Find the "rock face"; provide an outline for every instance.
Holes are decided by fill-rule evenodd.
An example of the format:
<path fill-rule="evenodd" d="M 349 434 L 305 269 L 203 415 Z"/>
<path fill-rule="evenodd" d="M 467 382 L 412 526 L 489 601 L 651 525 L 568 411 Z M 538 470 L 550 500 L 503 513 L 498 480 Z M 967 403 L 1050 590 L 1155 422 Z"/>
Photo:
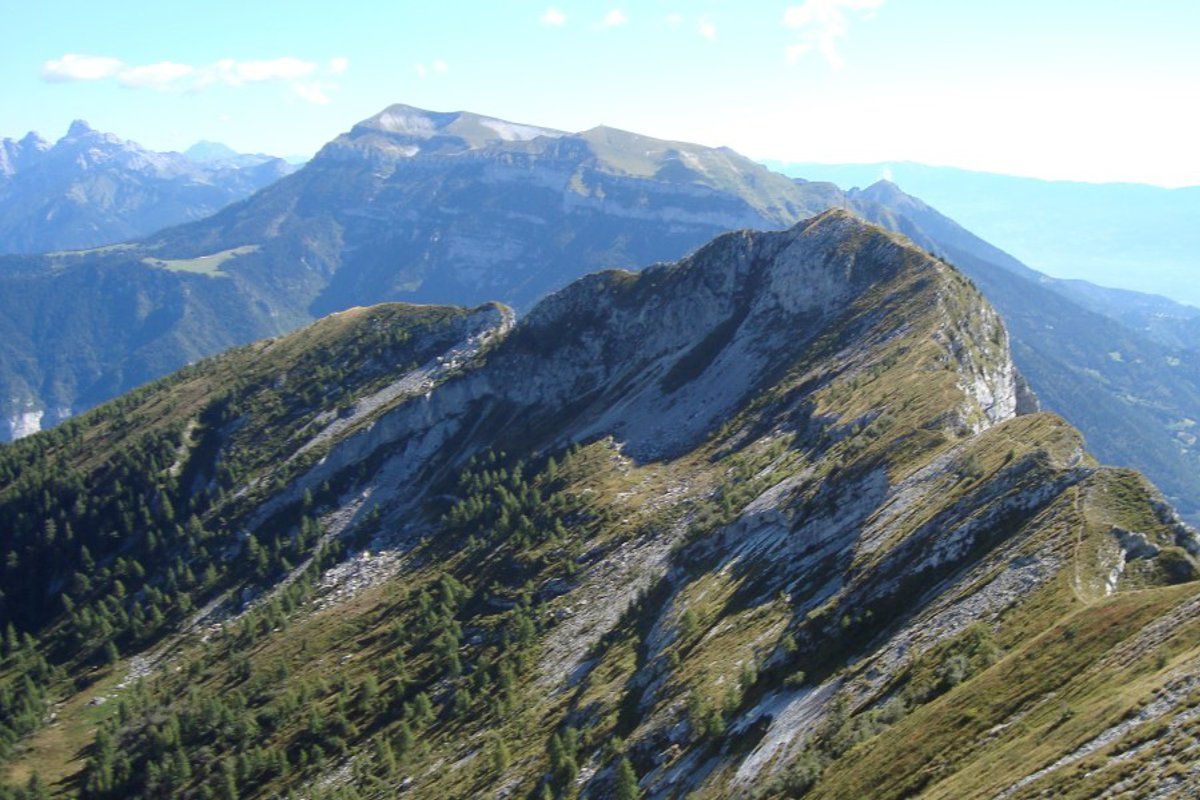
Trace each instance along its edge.
<path fill-rule="evenodd" d="M 0 441 L 10 441 L 34 434 L 44 429 L 52 427 L 71 417 L 72 413 L 70 408 L 61 408 L 44 411 L 36 408 L 24 411 L 15 411 L 8 419 L 0 420 Z M 20 407 L 19 400 L 13 406 Z"/>
<path fill-rule="evenodd" d="M 104 780 L 112 796 L 152 796 L 151 771 L 183 793 L 222 780 L 276 794 L 299 784 L 414 797 L 536 796 L 545 792 L 609 798 L 623 756 L 647 797 L 1018 797 L 1067 790 L 1085 768 L 1091 795 L 1159 778 L 1166 764 L 1191 752 L 1189 699 L 1200 654 L 1194 536 L 1139 474 L 1097 465 L 1074 430 L 1054 414 L 1032 413 L 999 317 L 965 276 L 902 238 L 838 209 L 778 232 L 725 234 L 678 263 L 590 275 L 545 298 L 521 320 L 497 303 L 469 310 L 396 305 L 342 312 L 291 336 L 234 351 L 0 453 L 0 545 L 26 557 L 3 567 L 3 621 L 14 620 L 74 677 L 112 640 L 148 684 L 133 710 L 106 724 L 81 782 Z M 85 563 L 109 564 L 68 603 L 52 602 Z M 220 766 L 248 748 L 287 769 Z M 131 492 L 156 499 L 123 539 Z M 1170 735 L 1129 765 L 1119 755 L 1146 742 L 1149 725 Z M 163 735 L 179 719 L 181 734 L 170 764 L 157 767 Z M 46 767 L 48 745 L 34 732 L 21 756 Z M 52 559 L 37 557 L 69 528 L 75 538 Z M 105 770 L 108 751 L 121 752 L 130 769 Z M 1172 788 L 1194 785 L 1198 775 L 1175 769 Z M 151 598 L 182 613 L 143 610 Z M 189 509 L 182 527 L 162 509 Z M 386 122 L 414 137 L 414 122 Z"/>
<path fill-rule="evenodd" d="M 27 411 L 15 415 L 7 421 L 5 426 L 0 429 L 4 431 L 5 438 L 11 440 L 30 435 L 41 430 L 41 421 L 44 414 L 40 411 Z"/>
<path fill-rule="evenodd" d="M 441 389 L 455 411 L 423 410 L 415 432 L 431 412 L 436 420 L 458 413 L 487 416 L 489 411 L 476 405 L 480 398 L 496 408 L 521 408 L 523 420 L 544 420 L 574 409 L 557 438 L 564 442 L 612 435 L 622 442 L 624 451 L 641 461 L 687 451 L 741 407 L 785 366 L 796 362 L 835 321 L 842 321 L 873 287 L 908 278 L 912 249 L 844 212 L 830 212 L 785 232 L 770 234 L 738 233 L 721 237 L 682 263 L 651 268 L 640 274 L 605 272 L 577 281 L 539 304 L 490 355 L 487 367 Z M 980 303 L 967 339 L 962 328 L 934 333 L 943 341 L 945 366 L 961 377 L 962 400 L 952 421 L 979 430 L 1015 415 L 1016 372 L 1007 353 L 1002 325 L 994 313 Z M 951 304 L 951 299 L 937 294 L 925 300 Z M 926 259 L 930 282 L 939 268 Z M 855 319 L 863 326 L 876 321 L 867 317 Z M 915 307 L 896 314 L 899 318 L 918 311 Z"/>

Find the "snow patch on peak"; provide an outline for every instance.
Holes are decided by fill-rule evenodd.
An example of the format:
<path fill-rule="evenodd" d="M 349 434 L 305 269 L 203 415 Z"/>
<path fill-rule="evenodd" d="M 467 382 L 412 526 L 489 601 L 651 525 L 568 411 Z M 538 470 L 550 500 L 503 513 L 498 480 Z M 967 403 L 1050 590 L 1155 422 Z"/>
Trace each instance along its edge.
<path fill-rule="evenodd" d="M 712 175 L 700 157 L 693 153 L 686 150 L 678 150 L 679 159 L 689 168 L 707 177 Z"/>
<path fill-rule="evenodd" d="M 429 137 L 434 135 L 439 128 L 429 116 L 416 111 L 393 109 L 388 109 L 377 116 L 374 120 L 376 127 L 387 132 L 422 137 Z"/>
<path fill-rule="evenodd" d="M 416 156 L 420 151 L 420 147 L 413 145 L 396 145 L 383 148 L 389 153 L 399 158 L 410 158 Z"/>
<path fill-rule="evenodd" d="M 528 141 L 540 137 L 557 138 L 563 136 L 561 132 L 540 127 L 509 122 L 492 118 L 484 117 L 480 119 L 480 124 L 492 130 L 504 141 Z"/>

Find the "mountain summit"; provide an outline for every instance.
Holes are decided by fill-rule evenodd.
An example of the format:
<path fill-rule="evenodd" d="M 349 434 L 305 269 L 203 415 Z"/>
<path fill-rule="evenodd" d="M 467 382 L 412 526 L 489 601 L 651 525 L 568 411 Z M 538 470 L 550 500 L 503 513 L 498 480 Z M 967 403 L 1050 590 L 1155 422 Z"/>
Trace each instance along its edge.
<path fill-rule="evenodd" d="M 79 138 L 95 132 L 86 120 L 80 119 L 76 119 L 70 124 L 65 138 Z"/>
<path fill-rule="evenodd" d="M 450 140 L 457 140 L 459 146 L 474 149 L 499 142 L 527 141 L 540 137 L 556 138 L 565 134 L 561 131 L 510 122 L 463 111 L 455 112 L 433 112 L 401 104 L 395 104 L 356 125 L 348 135 L 350 139 L 369 131 L 396 141 L 438 142 L 444 146 Z"/>
<path fill-rule="evenodd" d="M 518 321 L 499 303 L 466 308 L 393 304 L 342 311 L 296 333 L 215 357 L 0 451 L 0 624 L 7 627 L 0 698 L 9 771 L 95 798 L 190 797 L 218 785 L 227 797 L 329 788 L 328 797 L 618 796 L 679 797 L 1033 797 L 1074 792 L 1123 794 L 1131 786 L 1194 786 L 1192 720 L 1200 641 L 1196 538 L 1138 473 L 1097 465 L 1075 430 L 1053 414 L 1031 413 L 1001 319 L 966 276 L 905 240 L 838 208 L 781 231 L 726 233 L 679 262 L 591 274 L 547 296 Z"/>

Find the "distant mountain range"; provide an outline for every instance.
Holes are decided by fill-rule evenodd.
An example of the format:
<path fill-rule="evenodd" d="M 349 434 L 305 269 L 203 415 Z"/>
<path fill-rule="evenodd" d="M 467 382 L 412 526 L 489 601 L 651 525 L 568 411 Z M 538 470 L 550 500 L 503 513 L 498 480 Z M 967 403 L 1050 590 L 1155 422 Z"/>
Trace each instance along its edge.
<path fill-rule="evenodd" d="M 1169 189 L 1144 184 L 1050 181 L 905 162 L 865 164 L 835 164 L 767 162 L 767 166 L 797 178 L 830 181 L 846 187 L 865 187 L 885 177 L 934 206 L 980 236 L 1032 266 L 1051 274 L 1163 295 L 1200 308 L 1200 187 Z"/>
<path fill-rule="evenodd" d="M 0 409 L 9 437 L 44 427 L 207 354 L 291 329 L 335 310 L 387 301 L 473 305 L 495 298 L 525 311 L 540 297 L 589 272 L 608 267 L 638 268 L 684 255 L 721 232 L 740 228 L 779 229 L 832 207 L 843 207 L 901 233 L 970 274 L 1002 313 L 1011 332 L 1015 359 L 1045 404 L 1081 427 L 1092 450 L 1105 462 L 1136 466 L 1149 474 L 1185 514 L 1200 513 L 1200 461 L 1196 439 L 1200 408 L 1200 362 L 1188 343 L 1190 319 L 1149 331 L 1138 319 L 1156 317 L 1161 299 L 1049 280 L 887 181 L 847 193 L 831 183 L 789 179 L 729 150 L 663 141 L 608 128 L 566 133 L 465 113 L 438 113 L 397 105 L 369 118 L 329 143 L 304 168 L 208 218 L 164 230 L 137 242 L 85 252 L 0 258 Z"/>
<path fill-rule="evenodd" d="M 281 159 L 263 155 L 243 155 L 215 143 L 201 143 L 184 154 L 154 152 L 113 135 L 94 130 L 84 121 L 75 121 L 62 139 L 52 145 L 33 132 L 18 140 L 0 140 L 0 253 L 29 253 L 90 248 L 139 238 L 168 226 L 203 218 L 292 172 L 296 167 Z"/>
<path fill-rule="evenodd" d="M 214 164 L 230 164 L 246 166 L 251 166 L 268 161 L 280 159 L 290 164 L 298 166 L 306 162 L 309 158 L 301 156 L 272 156 L 264 154 L 249 154 L 241 153 L 222 143 L 206 140 L 202 140 L 197 142 L 183 152 L 188 158 L 199 163 Z"/>

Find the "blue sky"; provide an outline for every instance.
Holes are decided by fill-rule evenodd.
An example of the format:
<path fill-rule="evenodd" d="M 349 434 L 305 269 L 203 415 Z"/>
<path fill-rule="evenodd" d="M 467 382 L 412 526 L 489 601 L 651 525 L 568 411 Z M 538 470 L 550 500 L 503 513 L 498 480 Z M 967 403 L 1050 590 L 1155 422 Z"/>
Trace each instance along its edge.
<path fill-rule="evenodd" d="M 5 47 L 0 54 L 0 136 L 18 136 L 31 129 L 57 139 L 75 117 L 157 149 L 180 149 L 201 138 L 223 141 L 241 150 L 306 155 L 349 126 L 395 101 L 440 110 L 467 109 L 519 121 L 578 131 L 602 123 L 663 137 L 730 146 L 753 157 L 800 161 L 912 160 L 1050 178 L 1141 181 L 1169 185 L 1200 184 L 1200 46 L 1200 3 L 1193 0 L 1005 0 L 702 0 L 619 2 L 324 2 L 255 0 L 65 2 L 9 4 L 5 11 Z"/>

